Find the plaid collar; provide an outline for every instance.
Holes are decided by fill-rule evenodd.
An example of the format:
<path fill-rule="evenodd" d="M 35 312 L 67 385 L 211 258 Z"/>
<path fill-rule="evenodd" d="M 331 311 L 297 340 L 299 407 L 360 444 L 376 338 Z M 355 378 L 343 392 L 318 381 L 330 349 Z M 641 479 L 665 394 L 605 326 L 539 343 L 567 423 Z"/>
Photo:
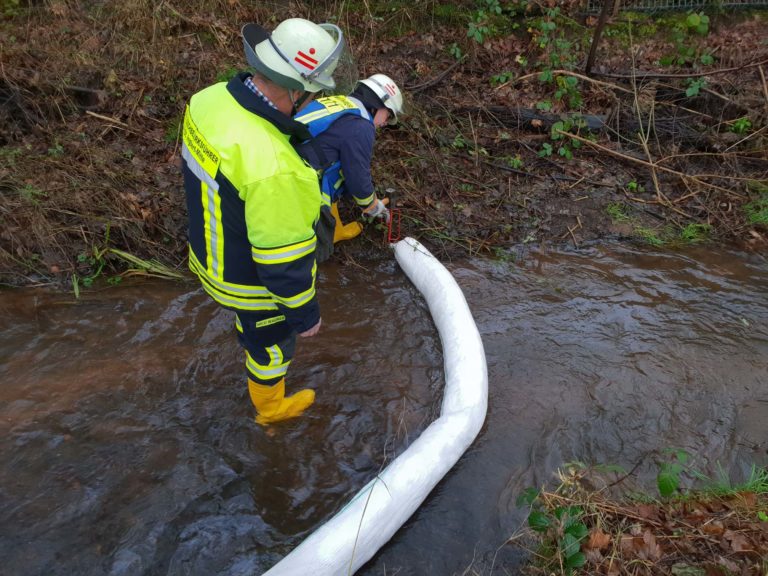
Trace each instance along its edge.
<path fill-rule="evenodd" d="M 248 76 L 243 82 L 245 86 L 258 96 L 273 109 L 277 109 L 277 106 L 265 95 L 261 92 L 252 80 L 252 77 Z"/>

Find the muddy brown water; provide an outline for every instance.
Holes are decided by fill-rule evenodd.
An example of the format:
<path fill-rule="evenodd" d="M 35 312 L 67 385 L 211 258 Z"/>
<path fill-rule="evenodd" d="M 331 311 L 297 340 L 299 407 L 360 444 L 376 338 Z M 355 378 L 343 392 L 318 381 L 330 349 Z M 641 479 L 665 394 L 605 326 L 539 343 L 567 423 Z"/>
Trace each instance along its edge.
<path fill-rule="evenodd" d="M 272 565 L 347 501 L 438 414 L 442 383 L 442 350 L 424 301 L 392 260 L 369 269 L 326 265 L 319 275 L 324 328 L 318 338 L 300 341 L 288 386 L 307 385 L 317 390 L 317 403 L 305 417 L 267 430 L 253 424 L 230 315 L 214 306 L 195 286 L 153 282 L 88 295 L 80 299 L 28 289 L 0 293 L 0 575 L 257 575 Z M 523 489 L 550 481 L 558 467 L 569 461 L 610 463 L 632 468 L 653 487 L 654 453 L 674 446 L 691 452 L 696 469 L 710 474 L 721 468 L 738 481 L 768 458 L 768 263 L 758 256 L 703 249 L 671 254 L 609 246 L 575 252 L 519 252 L 517 264 L 479 260 L 447 263 L 465 293 L 484 341 L 489 371 L 489 412 L 478 439 L 404 527 L 358 574 L 367 575 L 511 574 L 525 555 L 502 544 L 526 519 L 514 501 Z"/>

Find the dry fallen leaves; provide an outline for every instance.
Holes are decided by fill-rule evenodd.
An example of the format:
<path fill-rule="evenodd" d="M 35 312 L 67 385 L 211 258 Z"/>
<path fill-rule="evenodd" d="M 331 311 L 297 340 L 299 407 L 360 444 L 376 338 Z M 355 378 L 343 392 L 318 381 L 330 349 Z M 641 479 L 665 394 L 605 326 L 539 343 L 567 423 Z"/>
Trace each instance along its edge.
<path fill-rule="evenodd" d="M 588 549 L 605 550 L 610 544 L 612 537 L 601 530 L 596 528 L 591 531 L 589 535 L 589 538 L 585 546 Z"/>

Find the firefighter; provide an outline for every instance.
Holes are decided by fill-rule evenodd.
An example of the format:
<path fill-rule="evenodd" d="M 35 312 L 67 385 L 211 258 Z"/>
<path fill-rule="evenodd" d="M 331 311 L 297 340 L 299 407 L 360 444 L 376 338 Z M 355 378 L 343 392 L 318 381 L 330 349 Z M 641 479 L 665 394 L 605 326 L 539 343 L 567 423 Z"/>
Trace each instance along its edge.
<path fill-rule="evenodd" d="M 234 312 L 238 340 L 244 351 L 249 394 L 256 411 L 256 422 L 263 425 L 298 416 L 314 402 L 315 392 L 308 388 L 287 396 L 285 378 L 295 350 L 296 336 L 309 337 L 316 335 L 322 323 L 315 290 L 316 268 L 314 227 L 319 216 L 320 197 L 316 172 L 299 155 L 294 147 L 309 137 L 306 126 L 292 117 L 321 90 L 341 90 L 342 62 L 350 63 L 341 29 L 332 24 L 317 24 L 299 17 L 282 21 L 271 33 L 254 24 L 246 24 L 241 31 L 247 62 L 254 71 L 240 73 L 228 82 L 214 84 L 193 95 L 187 105 L 183 123 L 182 167 L 189 221 L 189 268 L 196 274 L 208 295 L 222 306 Z"/>
<path fill-rule="evenodd" d="M 348 96 L 331 96 L 314 100 L 296 116 L 296 120 L 306 124 L 313 137 L 299 148 L 300 152 L 314 167 L 322 172 L 321 191 L 324 210 L 333 215 L 328 220 L 333 230 L 333 243 L 353 238 L 362 232 L 362 225 L 356 221 L 344 225 L 339 217 L 338 200 L 342 195 L 351 196 L 362 211 L 363 217 L 389 219 L 386 199 L 378 199 L 375 193 L 370 171 L 376 129 L 386 125 L 394 125 L 403 110 L 403 96 L 397 84 L 389 77 L 383 74 L 375 74 L 358 83 L 353 92 Z"/>

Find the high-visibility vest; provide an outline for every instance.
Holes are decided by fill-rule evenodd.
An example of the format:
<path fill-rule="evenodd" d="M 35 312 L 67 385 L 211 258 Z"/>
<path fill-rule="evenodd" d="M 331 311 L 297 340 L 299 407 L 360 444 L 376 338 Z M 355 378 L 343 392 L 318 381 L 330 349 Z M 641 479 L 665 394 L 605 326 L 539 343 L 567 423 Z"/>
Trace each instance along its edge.
<path fill-rule="evenodd" d="M 332 96 L 312 100 L 294 119 L 307 125 L 313 138 L 323 133 L 337 120 L 342 116 L 351 115 L 362 117 L 373 123 L 372 119 L 367 111 L 345 96 Z M 341 164 L 338 160 L 326 166 L 321 166 L 322 174 L 320 184 L 323 205 L 329 205 L 337 200 L 342 191 L 344 184 L 344 177 Z M 318 159 L 322 162 L 322 158 Z"/>

